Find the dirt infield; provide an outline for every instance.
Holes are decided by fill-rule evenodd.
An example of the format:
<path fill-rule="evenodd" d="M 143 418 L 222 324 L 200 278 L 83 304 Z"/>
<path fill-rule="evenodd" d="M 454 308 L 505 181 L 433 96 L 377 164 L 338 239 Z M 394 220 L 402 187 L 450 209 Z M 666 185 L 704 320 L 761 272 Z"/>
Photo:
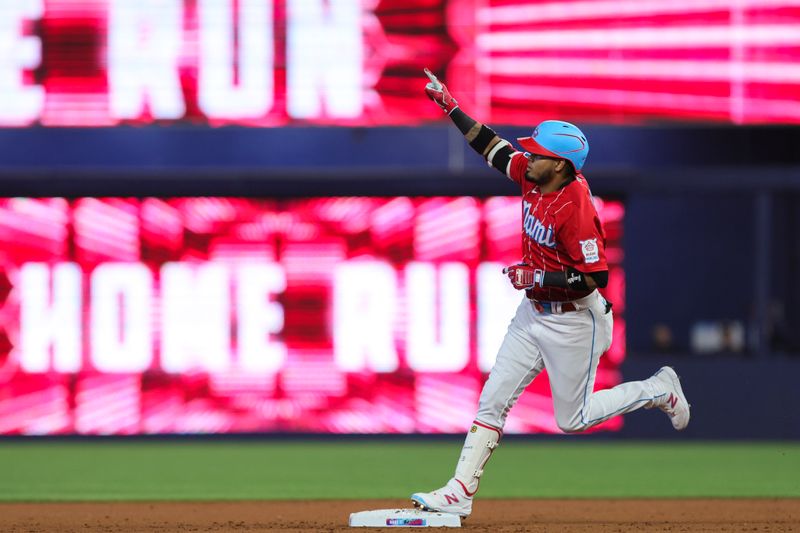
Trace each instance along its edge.
<path fill-rule="evenodd" d="M 348 501 L 266 502 L 140 503 L 42 503 L 0 504 L 0 530 L 5 532 L 80 531 L 262 531 L 281 532 L 318 531 L 327 532 L 352 531 L 347 525 L 350 512 L 371 509 L 408 507 L 407 502 L 399 500 Z M 625 532 L 630 531 L 800 531 L 800 499 L 594 500 L 485 500 L 476 501 L 474 513 L 463 525 L 465 530 L 506 532 L 549 531 Z"/>

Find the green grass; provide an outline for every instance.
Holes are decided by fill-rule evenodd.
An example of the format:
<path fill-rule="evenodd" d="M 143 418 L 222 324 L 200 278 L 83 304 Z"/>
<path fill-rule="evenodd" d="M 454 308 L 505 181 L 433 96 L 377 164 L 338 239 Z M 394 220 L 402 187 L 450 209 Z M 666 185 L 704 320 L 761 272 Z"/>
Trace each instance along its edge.
<path fill-rule="evenodd" d="M 451 474 L 460 449 L 460 442 L 355 442 L 107 441 L 85 442 L 0 441 L 0 501 L 168 500 L 313 499 L 404 498 L 413 491 L 437 489 Z M 527 441 L 509 439 L 495 454 L 486 469 L 480 493 L 483 498 L 574 497 L 800 497 L 800 443 L 650 443 Z"/>

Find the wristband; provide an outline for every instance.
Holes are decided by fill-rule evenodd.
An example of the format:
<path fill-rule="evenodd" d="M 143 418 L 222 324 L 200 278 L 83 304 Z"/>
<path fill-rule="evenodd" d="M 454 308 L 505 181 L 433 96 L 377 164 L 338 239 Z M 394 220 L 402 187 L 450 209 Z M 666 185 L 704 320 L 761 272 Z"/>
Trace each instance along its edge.
<path fill-rule="evenodd" d="M 587 275 L 569 266 L 566 271 L 554 272 L 545 272 L 543 278 L 543 285 L 546 286 L 564 288 L 576 291 L 584 291 L 589 290 L 586 280 Z"/>
<path fill-rule="evenodd" d="M 579 271 L 572 268 L 568 267 L 566 272 L 564 273 L 566 281 L 567 287 L 571 290 L 584 291 L 589 289 L 586 280 L 586 275 Z"/>

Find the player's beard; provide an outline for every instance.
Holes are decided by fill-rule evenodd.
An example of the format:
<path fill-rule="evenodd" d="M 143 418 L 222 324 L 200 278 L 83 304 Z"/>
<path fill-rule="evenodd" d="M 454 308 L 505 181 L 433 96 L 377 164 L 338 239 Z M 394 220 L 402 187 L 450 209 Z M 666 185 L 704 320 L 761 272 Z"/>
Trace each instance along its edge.
<path fill-rule="evenodd" d="M 550 168 L 540 172 L 536 173 L 529 169 L 525 175 L 526 180 L 536 184 L 536 185 L 541 186 L 545 185 L 551 181 L 554 177 L 554 171 Z"/>

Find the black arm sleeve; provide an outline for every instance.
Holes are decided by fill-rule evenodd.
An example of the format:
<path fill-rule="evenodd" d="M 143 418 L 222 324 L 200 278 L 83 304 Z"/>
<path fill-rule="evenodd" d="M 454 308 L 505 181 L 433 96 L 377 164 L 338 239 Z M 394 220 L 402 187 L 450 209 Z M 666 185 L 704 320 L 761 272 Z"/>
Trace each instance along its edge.
<path fill-rule="evenodd" d="M 451 119 L 457 127 L 461 133 L 465 135 L 469 132 L 471 128 L 477 124 L 477 121 L 476 121 L 470 117 L 459 108 L 455 108 L 449 115 Z"/>
<path fill-rule="evenodd" d="M 545 272 L 543 278 L 542 286 L 546 286 L 566 288 L 573 290 L 589 290 L 586 280 L 587 276 L 592 278 L 598 288 L 606 288 L 608 281 L 608 271 L 602 271 L 586 274 L 572 268 L 567 268 L 567 272 Z"/>
<path fill-rule="evenodd" d="M 468 143 L 478 154 L 484 156 L 486 150 L 489 146 L 492 140 L 496 137 L 496 133 L 492 129 L 482 123 L 476 137 Z M 467 136 L 470 132 L 478 123 L 459 108 L 455 108 L 450 114 L 451 119 L 463 135 Z"/>
<path fill-rule="evenodd" d="M 605 288 L 608 283 L 608 271 L 601 271 L 597 272 L 593 272 L 586 275 L 590 276 L 593 279 L 596 285 L 600 288 Z"/>

